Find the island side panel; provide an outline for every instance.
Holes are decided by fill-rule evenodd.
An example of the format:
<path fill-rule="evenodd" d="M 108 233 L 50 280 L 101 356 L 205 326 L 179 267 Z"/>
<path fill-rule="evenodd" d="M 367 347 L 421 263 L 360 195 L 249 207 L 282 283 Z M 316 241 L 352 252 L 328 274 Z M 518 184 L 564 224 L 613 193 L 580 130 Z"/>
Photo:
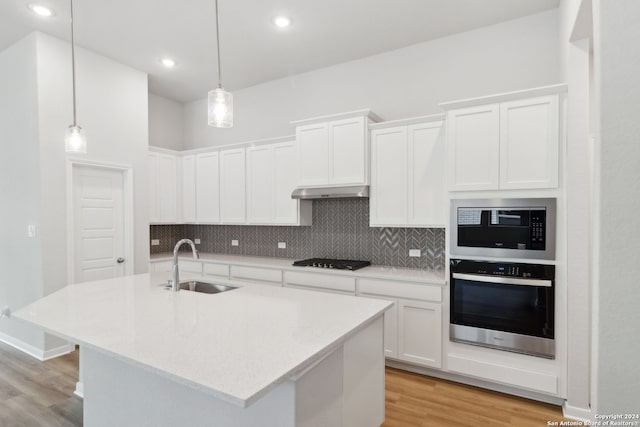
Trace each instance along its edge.
<path fill-rule="evenodd" d="M 366 427 L 379 426 L 384 422 L 385 414 L 385 364 L 383 334 L 383 318 L 381 314 L 376 320 L 345 343 L 343 347 L 344 365 L 343 400 L 344 413 L 343 426 L 347 427 Z"/>
<path fill-rule="evenodd" d="M 287 427 L 295 427 L 295 384 L 291 382 L 283 382 L 265 396 L 248 407 L 244 408 L 219 400 L 209 394 L 181 384 L 143 369 L 93 350 L 83 347 L 84 357 L 84 427 L 173 427 L 178 426 L 201 427 L 253 427 L 269 425 Z"/>

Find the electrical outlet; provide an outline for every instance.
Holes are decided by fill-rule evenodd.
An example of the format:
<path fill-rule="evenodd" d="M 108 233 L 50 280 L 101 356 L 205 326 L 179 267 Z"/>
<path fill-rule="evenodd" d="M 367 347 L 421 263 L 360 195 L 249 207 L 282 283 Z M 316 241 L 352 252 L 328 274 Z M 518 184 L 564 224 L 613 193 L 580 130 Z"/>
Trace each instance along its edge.
<path fill-rule="evenodd" d="M 195 238 L 197 239 L 194 239 L 194 243 L 197 245 L 198 245 L 202 242 L 201 241 L 199 238 Z"/>
<path fill-rule="evenodd" d="M 158 239 L 152 239 L 151 241 L 151 245 L 154 246 L 156 246 L 160 245 L 160 240 Z"/>
<path fill-rule="evenodd" d="M 27 236 L 30 238 L 35 238 L 37 235 L 37 229 L 36 225 L 28 225 L 27 228 Z"/>
<path fill-rule="evenodd" d="M 286 246 L 287 248 L 286 242 L 278 242 L 278 249 L 286 249 Z"/>
<path fill-rule="evenodd" d="M 231 240 L 231 245 L 234 246 L 239 246 L 239 241 L 237 240 Z"/>
<path fill-rule="evenodd" d="M 409 257 L 420 257 L 421 255 L 421 250 L 419 249 L 410 249 L 409 252 Z"/>

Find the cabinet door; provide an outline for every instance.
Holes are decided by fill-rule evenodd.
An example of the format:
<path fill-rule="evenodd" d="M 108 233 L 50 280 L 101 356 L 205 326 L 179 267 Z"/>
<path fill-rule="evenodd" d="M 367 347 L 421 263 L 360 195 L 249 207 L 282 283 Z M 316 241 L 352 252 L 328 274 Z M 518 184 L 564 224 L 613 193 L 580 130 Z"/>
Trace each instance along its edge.
<path fill-rule="evenodd" d="M 353 118 L 329 122 L 329 184 L 351 184 L 355 185 L 368 183 L 368 172 L 367 167 L 368 163 L 367 136 L 366 119 L 362 117 Z"/>
<path fill-rule="evenodd" d="M 159 154 L 157 158 L 157 170 L 156 183 L 157 181 L 158 218 L 160 222 L 169 223 L 173 223 L 177 222 L 177 158 L 171 155 Z"/>
<path fill-rule="evenodd" d="M 296 132 L 296 138 L 299 148 L 299 161 L 300 173 L 298 182 L 298 186 L 315 185 L 326 185 L 329 181 L 329 147 L 328 126 L 327 122 L 318 124 L 297 127 Z"/>
<path fill-rule="evenodd" d="M 394 305 L 385 312 L 383 317 L 384 325 L 384 353 L 385 357 L 395 358 L 399 358 L 398 347 L 398 300 L 394 298 L 388 297 L 388 298 L 375 295 L 371 295 L 364 293 L 359 295 L 367 298 L 371 298 L 394 302 Z"/>
<path fill-rule="evenodd" d="M 556 188 L 558 184 L 559 103 L 559 95 L 553 95 L 502 103 L 500 107 L 500 189 Z"/>
<path fill-rule="evenodd" d="M 200 154 L 196 156 L 196 215 L 198 223 L 218 223 L 220 219 L 220 193 L 219 178 L 219 152 Z"/>
<path fill-rule="evenodd" d="M 268 224 L 273 222 L 274 218 L 275 195 L 274 170 L 274 151 L 273 146 L 268 145 L 247 148 L 247 218 L 249 223 L 258 224 Z"/>
<path fill-rule="evenodd" d="M 408 225 L 421 226 L 445 226 L 446 211 L 444 173 L 445 151 L 443 122 L 431 122 L 427 123 L 412 125 L 407 128 L 408 152 Z"/>
<path fill-rule="evenodd" d="M 158 206 L 158 185 L 157 178 L 158 158 L 157 154 L 153 153 L 149 153 L 148 156 L 149 189 L 148 193 L 149 197 L 149 219 L 150 223 L 156 223 L 160 221 Z"/>
<path fill-rule="evenodd" d="M 297 184 L 299 169 L 297 160 L 298 149 L 295 141 L 290 142 L 274 144 L 273 148 L 274 160 L 274 192 L 274 223 L 295 225 L 299 224 L 299 207 L 301 203 L 306 203 L 291 198 L 291 195 Z"/>
<path fill-rule="evenodd" d="M 182 165 L 181 169 L 182 175 L 182 221 L 191 223 L 196 221 L 196 162 L 194 154 L 182 157 Z"/>
<path fill-rule="evenodd" d="M 220 217 L 222 223 L 237 224 L 242 224 L 246 222 L 246 196 L 245 173 L 245 148 L 226 150 L 220 152 Z"/>
<path fill-rule="evenodd" d="M 460 190 L 496 190 L 499 186 L 499 156 L 500 151 L 499 136 L 499 110 L 498 103 L 484 106 L 474 107 L 450 111 L 447 116 L 447 148 L 449 189 L 453 191 Z"/>
<path fill-rule="evenodd" d="M 381 129 L 372 131 L 372 179 L 370 203 L 370 226 L 405 225 L 407 222 L 407 135 L 407 128 L 403 126 L 394 128 Z"/>
<path fill-rule="evenodd" d="M 442 346 L 442 333 L 441 304 L 418 301 L 399 300 L 398 306 L 399 312 L 399 359 L 413 363 L 436 368 L 441 368 Z"/>

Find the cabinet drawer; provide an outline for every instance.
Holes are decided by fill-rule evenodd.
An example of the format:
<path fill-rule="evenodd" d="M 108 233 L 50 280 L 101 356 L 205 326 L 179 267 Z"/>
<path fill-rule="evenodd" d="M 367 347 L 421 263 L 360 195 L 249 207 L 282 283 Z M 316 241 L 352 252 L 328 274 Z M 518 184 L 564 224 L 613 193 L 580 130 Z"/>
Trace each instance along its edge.
<path fill-rule="evenodd" d="M 166 272 L 170 272 L 172 269 L 172 262 L 170 261 L 162 261 L 158 262 L 152 262 L 151 265 L 150 272 L 155 273 Z"/>
<path fill-rule="evenodd" d="M 286 285 L 295 285 L 339 291 L 347 292 L 351 294 L 355 294 L 355 278 L 336 276 L 332 274 L 320 274 L 297 272 L 286 272 L 285 279 Z"/>
<path fill-rule="evenodd" d="M 231 278 L 236 279 L 248 280 L 266 282 L 271 282 L 280 285 L 282 281 L 282 271 L 280 270 L 251 267 L 237 266 L 231 266 L 230 271 Z"/>
<path fill-rule="evenodd" d="M 225 264 L 204 263 L 204 274 L 208 276 L 217 276 L 227 278 L 229 277 L 229 265 Z"/>
<path fill-rule="evenodd" d="M 424 284 L 370 279 L 361 279 L 358 280 L 358 288 L 359 294 L 366 294 L 386 296 L 409 299 L 421 300 L 438 302 L 442 302 L 442 288 L 439 286 Z"/>
<path fill-rule="evenodd" d="M 179 270 L 182 272 L 189 272 L 193 273 L 202 274 L 203 269 L 202 262 L 198 261 L 190 261 L 180 260 L 179 263 Z"/>
<path fill-rule="evenodd" d="M 338 290 L 325 288 L 315 287 L 300 285 L 286 284 L 286 287 L 305 290 L 323 292 L 328 293 L 332 293 L 344 295 L 354 295 L 354 292 Z"/>

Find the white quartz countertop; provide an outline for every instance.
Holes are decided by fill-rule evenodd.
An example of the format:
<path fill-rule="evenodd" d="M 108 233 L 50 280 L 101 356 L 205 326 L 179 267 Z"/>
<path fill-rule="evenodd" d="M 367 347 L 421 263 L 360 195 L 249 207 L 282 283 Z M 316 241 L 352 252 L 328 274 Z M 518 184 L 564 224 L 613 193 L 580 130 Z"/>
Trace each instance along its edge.
<path fill-rule="evenodd" d="M 168 273 L 129 276 L 122 278 L 70 285 L 14 313 L 15 317 L 25 320 L 67 340 L 89 347 L 205 392 L 215 397 L 240 406 L 248 406 L 281 382 L 293 377 L 343 343 L 346 339 L 378 317 L 392 305 L 388 301 L 260 285 L 249 285 L 218 294 L 204 294 L 187 291 L 171 292 L 158 285 L 166 283 Z M 189 274 L 183 274 L 181 279 L 189 279 Z"/>
<path fill-rule="evenodd" d="M 298 267 L 292 265 L 295 259 L 270 257 L 207 253 L 200 253 L 200 260 L 206 262 L 212 262 L 228 264 L 280 269 L 285 270 L 302 271 L 327 274 L 335 274 L 344 276 L 406 281 L 416 282 L 434 285 L 446 285 L 445 271 L 438 271 L 397 267 L 380 266 L 374 265 L 362 268 L 355 271 L 325 269 L 313 267 Z M 171 253 L 152 254 L 150 258 L 151 262 L 169 260 L 173 257 Z M 190 251 L 179 254 L 179 259 L 193 259 Z"/>

